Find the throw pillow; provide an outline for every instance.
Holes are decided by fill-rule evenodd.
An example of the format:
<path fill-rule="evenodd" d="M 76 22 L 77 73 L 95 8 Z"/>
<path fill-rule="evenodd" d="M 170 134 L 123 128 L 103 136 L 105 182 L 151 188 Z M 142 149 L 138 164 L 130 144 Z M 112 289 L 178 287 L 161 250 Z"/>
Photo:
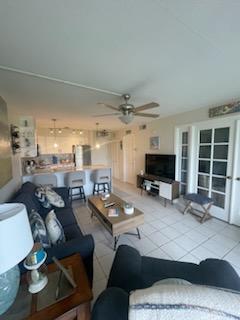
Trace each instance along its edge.
<path fill-rule="evenodd" d="M 29 216 L 29 220 L 33 237 L 35 243 L 36 242 L 40 242 L 44 248 L 50 247 L 51 244 L 49 239 L 45 225 L 43 220 L 39 213 L 35 212 L 37 211 L 32 211 Z"/>
<path fill-rule="evenodd" d="M 65 237 L 63 228 L 61 224 L 57 218 L 55 213 L 54 210 L 51 210 L 47 215 L 45 221 L 46 226 L 48 233 L 50 239 L 52 244 L 54 245 L 65 242 Z"/>
<path fill-rule="evenodd" d="M 65 205 L 65 204 L 61 196 L 56 193 L 51 187 L 47 186 L 45 188 L 46 199 L 47 197 L 48 202 L 52 205 L 56 207 L 64 207 Z"/>
<path fill-rule="evenodd" d="M 158 281 L 153 284 L 153 286 L 155 286 L 163 284 L 170 284 L 187 285 L 191 285 L 191 282 L 188 281 L 180 278 L 165 278 L 167 279 L 163 279 Z"/>
<path fill-rule="evenodd" d="M 187 285 L 161 284 L 149 288 L 135 291 L 130 295 L 129 304 L 129 320 L 150 320 L 154 319 L 163 320 L 168 319 L 187 320 L 217 320 L 240 319 L 240 292 L 231 291 L 226 289 L 196 285 Z"/>
<path fill-rule="evenodd" d="M 51 205 L 47 197 L 46 196 L 46 192 L 44 187 L 38 187 L 37 189 L 36 187 L 35 195 L 43 207 L 49 209 L 51 208 Z"/>

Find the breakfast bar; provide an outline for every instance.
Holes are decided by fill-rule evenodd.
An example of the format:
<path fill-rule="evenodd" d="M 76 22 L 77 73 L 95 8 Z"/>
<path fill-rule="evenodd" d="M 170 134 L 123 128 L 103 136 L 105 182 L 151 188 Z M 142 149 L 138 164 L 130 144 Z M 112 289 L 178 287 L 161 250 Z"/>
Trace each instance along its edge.
<path fill-rule="evenodd" d="M 97 165 L 93 165 L 91 166 L 83 166 L 82 168 L 68 167 L 59 167 L 43 169 L 39 169 L 35 170 L 35 172 L 31 174 L 26 174 L 22 176 L 22 181 L 23 183 L 28 181 L 32 183 L 34 175 L 48 174 L 52 174 L 56 176 L 57 180 L 57 187 L 61 187 L 65 186 L 65 182 L 67 174 L 67 173 L 71 172 L 82 171 L 82 169 L 85 173 L 86 178 L 86 182 L 84 186 L 85 195 L 88 196 L 92 194 L 93 192 L 93 188 L 94 184 L 92 180 L 92 176 L 94 171 L 100 169 L 110 169 L 110 186 L 112 183 L 112 176 L 111 169 L 109 166 Z"/>

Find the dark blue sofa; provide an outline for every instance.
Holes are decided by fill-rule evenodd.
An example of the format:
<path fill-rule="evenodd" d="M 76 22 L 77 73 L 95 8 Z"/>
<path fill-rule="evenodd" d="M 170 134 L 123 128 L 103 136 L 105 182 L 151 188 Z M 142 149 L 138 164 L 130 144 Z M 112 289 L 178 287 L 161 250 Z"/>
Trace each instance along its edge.
<path fill-rule="evenodd" d="M 213 286 L 240 291 L 240 278 L 236 272 L 227 261 L 215 259 L 207 259 L 203 261 L 198 265 L 197 264 L 153 258 L 140 255 L 136 249 L 126 245 L 123 245 L 118 248 L 111 270 L 106 290 L 101 293 L 96 302 L 93 308 L 91 320 L 128 320 L 129 295 L 130 291 L 149 287 L 159 280 L 169 278 L 179 278 L 184 279 L 194 284 Z"/>
<path fill-rule="evenodd" d="M 54 207 L 55 212 L 57 217 L 61 223 L 63 227 L 66 238 L 66 242 L 46 249 L 47 255 L 47 264 L 52 262 L 53 255 L 59 259 L 78 253 L 80 254 L 83 260 L 89 280 L 89 281 L 92 286 L 93 272 L 93 264 L 94 242 L 92 235 L 83 235 L 78 225 L 72 209 L 71 204 L 68 197 L 68 189 L 64 187 L 54 188 L 54 189 L 63 199 L 65 203 L 65 208 L 58 208 Z M 10 202 L 23 203 L 26 207 L 29 215 L 32 210 L 36 210 L 44 219 L 49 211 L 49 210 L 42 207 L 35 195 L 36 185 L 30 182 L 25 182 L 22 186 L 18 192 L 13 196 Z M 20 268 L 22 272 L 26 271 L 20 263 Z"/>

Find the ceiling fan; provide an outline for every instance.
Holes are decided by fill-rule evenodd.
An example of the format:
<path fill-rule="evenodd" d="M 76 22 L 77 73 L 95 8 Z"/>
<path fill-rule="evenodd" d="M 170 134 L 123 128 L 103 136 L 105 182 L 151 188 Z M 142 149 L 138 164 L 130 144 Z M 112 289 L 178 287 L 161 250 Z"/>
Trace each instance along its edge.
<path fill-rule="evenodd" d="M 128 102 L 130 98 L 130 94 L 123 94 L 123 98 L 125 102 L 117 107 L 104 103 L 99 103 L 97 104 L 103 105 L 108 108 L 117 111 L 116 113 L 100 115 L 96 115 L 95 117 L 109 116 L 116 115 L 121 115 L 118 117 L 123 123 L 128 124 L 133 120 L 134 116 L 139 116 L 143 117 L 156 118 L 160 116 L 157 114 L 142 113 L 141 111 L 142 111 L 154 108 L 159 106 L 159 104 L 154 102 L 149 103 L 138 107 L 134 107 L 134 105 Z"/>

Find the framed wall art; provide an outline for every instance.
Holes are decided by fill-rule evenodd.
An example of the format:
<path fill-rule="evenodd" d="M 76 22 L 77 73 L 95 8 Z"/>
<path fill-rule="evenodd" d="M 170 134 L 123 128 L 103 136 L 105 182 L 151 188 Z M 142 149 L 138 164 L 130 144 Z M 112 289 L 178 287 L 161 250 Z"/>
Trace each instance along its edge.
<path fill-rule="evenodd" d="M 155 137 L 150 137 L 150 149 L 152 150 L 156 150 L 160 149 L 160 137 L 158 136 L 153 136 Z"/>

